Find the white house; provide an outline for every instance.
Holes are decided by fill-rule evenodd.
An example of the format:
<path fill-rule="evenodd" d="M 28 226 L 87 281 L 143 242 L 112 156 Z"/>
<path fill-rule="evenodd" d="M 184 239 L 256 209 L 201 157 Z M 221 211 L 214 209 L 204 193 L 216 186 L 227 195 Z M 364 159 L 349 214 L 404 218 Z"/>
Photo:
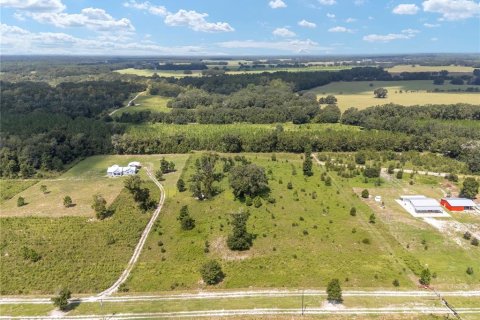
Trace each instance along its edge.
<path fill-rule="evenodd" d="M 119 167 L 121 166 L 115 164 L 107 169 L 107 175 L 111 177 L 121 176 L 130 175 L 134 175 L 138 172 L 138 167 L 136 166 L 130 166 L 130 164 L 126 167 Z"/>

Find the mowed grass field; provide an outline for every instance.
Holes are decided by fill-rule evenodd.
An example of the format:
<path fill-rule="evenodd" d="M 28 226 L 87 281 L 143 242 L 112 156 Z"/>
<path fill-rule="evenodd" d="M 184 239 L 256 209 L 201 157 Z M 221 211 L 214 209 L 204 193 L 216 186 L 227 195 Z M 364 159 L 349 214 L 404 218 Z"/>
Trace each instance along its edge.
<path fill-rule="evenodd" d="M 52 212 L 45 211 L 45 216 L 18 217 L 22 214 L 11 213 L 16 217 L 5 217 L 3 207 L 0 222 L 0 244 L 1 294 L 35 294 L 46 293 L 51 294 L 63 285 L 76 293 L 96 293 L 107 288 L 118 278 L 125 267 L 151 214 L 152 213 L 139 210 L 132 197 L 123 187 L 123 178 L 111 179 L 103 178 L 105 165 L 139 160 L 146 166 L 150 166 L 154 169 L 159 168 L 159 160 L 164 156 L 156 155 L 152 156 L 98 156 L 89 158 L 79 163 L 62 176 L 66 180 L 50 181 L 53 195 L 55 183 L 62 185 L 66 181 L 83 185 L 81 191 L 90 192 L 86 186 L 95 190 L 100 189 L 100 193 L 105 197 L 110 197 L 109 189 L 101 189 L 101 179 L 118 183 L 118 190 L 109 206 L 115 212 L 112 216 L 102 221 L 95 219 L 93 211 L 89 207 L 92 201 L 90 197 L 85 205 L 88 209 L 86 213 L 74 214 L 70 212 L 55 211 L 55 202 L 51 200 Z M 174 161 L 179 171 L 165 175 L 164 184 L 169 194 L 174 194 L 176 182 L 188 155 L 164 155 L 168 161 Z M 157 202 L 161 193 L 151 180 L 146 180 L 146 173 L 141 171 L 140 175 L 146 181 L 144 185 L 149 188 L 152 199 Z M 23 247 L 34 250 L 42 257 L 37 263 L 23 258 Z M 72 195 L 74 203 L 79 201 Z M 36 205 L 32 200 L 29 205 Z"/>
<path fill-rule="evenodd" d="M 397 65 L 393 67 L 384 69 L 391 73 L 414 72 L 439 72 L 445 70 L 451 73 L 472 73 L 474 69 L 473 67 L 465 66 L 456 66 L 452 65 L 448 66 L 431 66 L 409 65 Z"/>
<path fill-rule="evenodd" d="M 309 90 L 314 93 L 319 97 L 330 95 L 334 95 L 338 100 L 338 104 L 341 109 L 345 110 L 351 107 L 362 109 L 372 106 L 381 105 L 392 103 L 408 106 L 415 105 L 440 104 L 468 103 L 473 104 L 480 104 L 480 93 L 454 92 L 427 92 L 437 89 L 443 90 L 460 89 L 464 89 L 468 86 L 446 84 L 437 86 L 433 85 L 432 81 L 426 80 L 413 80 L 411 81 L 372 81 L 344 82 L 336 82 Z M 388 89 L 388 97 L 381 99 L 375 98 L 373 91 L 380 87 Z"/>
<path fill-rule="evenodd" d="M 125 112 L 131 113 L 144 111 L 159 112 L 169 112 L 172 110 L 166 106 L 170 98 L 159 96 L 146 95 L 142 95 L 135 100 L 135 106 L 127 106 L 119 109 L 114 115 L 119 116 Z"/>
<path fill-rule="evenodd" d="M 272 161 L 269 154 L 250 154 L 246 157 L 255 164 L 265 167 L 269 177 L 270 194 L 277 202 L 273 204 L 264 200 L 260 208 L 249 207 L 234 198 L 226 176 L 217 186 L 223 191 L 213 199 L 201 202 L 194 199 L 188 191 L 169 197 L 156 229 L 147 240 L 148 250 L 144 251 L 127 284 L 130 292 L 143 292 L 194 289 L 204 288 L 198 271 L 202 263 L 210 259 L 219 259 L 226 274 L 224 281 L 214 288 L 325 287 L 331 278 L 340 278 L 344 287 L 383 287 L 392 288 L 392 281 L 397 278 L 403 287 L 414 287 L 409 269 L 391 253 L 374 226 L 368 223 L 369 209 L 360 210 L 355 218 L 349 214 L 351 207 L 363 205 L 351 189 L 341 190 L 333 186 L 328 188 L 320 179 L 321 168 L 314 167 L 315 176 L 308 178 L 303 177 L 301 154 L 277 154 L 277 161 Z M 248 252 L 231 252 L 225 242 L 232 229 L 229 224 L 230 214 L 240 210 L 249 210 L 251 214 L 248 224 L 248 230 L 256 235 L 253 246 Z M 177 218 L 180 208 L 188 204 L 191 216 L 196 220 L 196 228 L 191 231 L 182 231 Z M 187 182 L 193 171 L 194 159 L 200 155 L 194 155 L 183 175 Z M 210 245 L 210 252 L 204 253 L 206 240 Z M 361 243 L 367 237 L 372 244 Z M 287 188 L 288 182 L 292 182 L 293 190 Z M 313 199 L 312 192 L 317 193 L 317 198 Z"/>

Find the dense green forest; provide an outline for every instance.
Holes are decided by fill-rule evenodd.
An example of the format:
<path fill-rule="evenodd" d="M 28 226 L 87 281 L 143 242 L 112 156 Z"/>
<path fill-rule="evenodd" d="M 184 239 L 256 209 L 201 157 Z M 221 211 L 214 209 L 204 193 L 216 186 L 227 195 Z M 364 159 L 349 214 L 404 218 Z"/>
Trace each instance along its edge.
<path fill-rule="evenodd" d="M 19 176 L 25 178 L 32 176 L 39 169 L 46 171 L 60 171 L 67 164 L 80 157 L 111 152 L 111 135 L 122 130 L 120 125 L 108 123 L 108 110 L 120 107 L 130 94 L 143 90 L 144 86 L 140 84 L 116 81 L 108 82 L 63 83 L 55 87 L 40 82 L 0 83 L 2 100 L 0 104 L 1 122 L 0 176 L 13 178 Z"/>

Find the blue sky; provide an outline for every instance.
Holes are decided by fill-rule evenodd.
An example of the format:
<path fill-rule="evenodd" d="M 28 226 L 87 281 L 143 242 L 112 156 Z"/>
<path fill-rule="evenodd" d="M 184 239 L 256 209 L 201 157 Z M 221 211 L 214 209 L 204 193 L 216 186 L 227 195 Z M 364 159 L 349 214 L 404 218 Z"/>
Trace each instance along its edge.
<path fill-rule="evenodd" d="M 475 0 L 428 0 L 422 1 L 400 0 L 396 1 L 350 0 L 117 0 L 0 0 L 1 12 L 0 46 L 2 54 L 66 54 L 119 55 L 285 55 L 300 54 L 321 55 L 444 52 L 480 52 L 480 3 Z"/>

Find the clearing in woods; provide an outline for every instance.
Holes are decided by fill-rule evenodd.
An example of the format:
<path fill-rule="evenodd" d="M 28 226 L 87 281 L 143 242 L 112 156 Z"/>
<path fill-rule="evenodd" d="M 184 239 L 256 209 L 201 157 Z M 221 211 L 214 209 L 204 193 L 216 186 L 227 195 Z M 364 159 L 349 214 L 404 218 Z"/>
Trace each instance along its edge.
<path fill-rule="evenodd" d="M 167 107 L 167 103 L 171 98 L 159 96 L 151 95 L 140 95 L 135 101 L 135 106 L 128 106 L 120 108 L 114 115 L 119 116 L 123 113 L 132 113 L 144 111 L 159 112 L 169 112 L 173 109 Z"/>
<path fill-rule="evenodd" d="M 371 106 L 382 105 L 392 103 L 408 106 L 417 105 L 466 103 L 475 104 L 480 104 L 480 93 L 460 92 L 429 92 L 436 89 L 441 90 L 466 89 L 469 85 L 453 85 L 449 84 L 439 85 L 433 85 L 432 81 L 428 80 L 413 80 L 411 81 L 367 81 L 345 82 L 335 82 L 309 90 L 314 93 L 319 97 L 330 95 L 334 95 L 338 100 L 338 105 L 342 111 L 352 107 L 363 109 Z M 382 99 L 375 98 L 373 91 L 381 86 L 389 91 L 387 97 Z"/>

